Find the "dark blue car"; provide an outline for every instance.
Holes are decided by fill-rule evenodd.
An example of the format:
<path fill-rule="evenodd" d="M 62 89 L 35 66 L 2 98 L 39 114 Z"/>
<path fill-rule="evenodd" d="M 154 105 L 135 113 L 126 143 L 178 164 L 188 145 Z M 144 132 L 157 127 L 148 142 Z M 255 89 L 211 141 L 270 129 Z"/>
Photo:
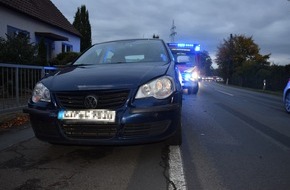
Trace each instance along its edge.
<path fill-rule="evenodd" d="M 157 39 L 136 39 L 132 40 L 121 40 L 95 44 L 71 64 L 44 78 L 36 84 L 31 98 L 24 112 L 29 113 L 32 127 L 37 138 L 51 143 L 62 144 L 103 145 L 112 145 L 139 144 L 155 142 L 166 140 L 173 145 L 180 145 L 182 141 L 181 132 L 182 89 L 179 79 L 179 74 L 170 51 L 164 41 Z"/>

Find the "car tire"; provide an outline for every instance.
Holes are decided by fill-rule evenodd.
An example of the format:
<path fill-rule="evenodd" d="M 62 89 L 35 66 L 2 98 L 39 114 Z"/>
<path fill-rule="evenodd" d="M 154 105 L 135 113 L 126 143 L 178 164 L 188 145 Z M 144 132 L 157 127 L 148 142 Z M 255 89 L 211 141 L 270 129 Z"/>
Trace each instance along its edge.
<path fill-rule="evenodd" d="M 192 94 L 196 95 L 197 94 L 199 89 L 199 85 L 195 86 L 197 87 L 188 87 L 188 93 L 189 95 Z"/>
<path fill-rule="evenodd" d="M 193 87 L 188 87 L 187 91 L 189 96 L 191 94 L 193 93 Z"/>
<path fill-rule="evenodd" d="M 178 124 L 178 126 L 175 133 L 172 137 L 170 137 L 168 141 L 168 145 L 173 146 L 180 146 L 182 143 L 182 129 L 181 118 Z"/>
<path fill-rule="evenodd" d="M 193 88 L 192 93 L 193 94 L 197 95 L 196 94 L 198 93 L 199 87 L 198 86 L 195 88 Z"/>
<path fill-rule="evenodd" d="M 290 91 L 288 92 L 287 93 L 285 97 L 284 103 L 286 112 L 290 114 Z"/>

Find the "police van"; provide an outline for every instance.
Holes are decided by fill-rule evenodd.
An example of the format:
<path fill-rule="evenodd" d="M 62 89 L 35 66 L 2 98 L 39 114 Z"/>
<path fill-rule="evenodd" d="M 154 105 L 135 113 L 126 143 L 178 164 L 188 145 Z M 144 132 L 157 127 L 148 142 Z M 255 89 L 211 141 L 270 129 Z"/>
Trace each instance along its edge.
<path fill-rule="evenodd" d="M 200 45 L 198 44 L 182 43 L 167 43 L 167 44 L 173 55 L 177 66 L 180 72 L 181 76 L 180 78 L 183 89 L 187 89 L 187 93 L 190 94 L 197 94 L 199 87 L 198 80 L 199 82 L 199 72 L 197 67 L 198 63 L 200 60 L 199 54 L 200 50 Z"/>

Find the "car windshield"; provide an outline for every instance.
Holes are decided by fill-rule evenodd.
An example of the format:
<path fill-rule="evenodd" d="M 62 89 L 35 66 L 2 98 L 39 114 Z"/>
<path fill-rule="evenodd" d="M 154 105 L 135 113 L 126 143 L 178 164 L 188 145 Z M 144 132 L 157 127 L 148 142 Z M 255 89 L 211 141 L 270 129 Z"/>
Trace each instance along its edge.
<path fill-rule="evenodd" d="M 177 62 L 178 65 L 182 65 L 180 64 L 184 65 L 189 66 L 191 67 L 196 65 L 196 56 L 193 54 L 189 54 L 180 53 L 176 54 L 173 54 L 174 58 Z M 188 57 L 188 61 L 186 62 L 178 62 L 178 57 L 181 56 L 186 56 Z"/>
<path fill-rule="evenodd" d="M 73 65 L 84 65 L 105 64 L 128 63 L 133 63 L 156 62 L 168 62 L 168 56 L 164 45 L 161 41 L 157 40 L 125 40 L 123 41 L 117 41 L 105 43 L 97 44 L 92 47 L 88 50 L 81 56 L 77 59 Z"/>

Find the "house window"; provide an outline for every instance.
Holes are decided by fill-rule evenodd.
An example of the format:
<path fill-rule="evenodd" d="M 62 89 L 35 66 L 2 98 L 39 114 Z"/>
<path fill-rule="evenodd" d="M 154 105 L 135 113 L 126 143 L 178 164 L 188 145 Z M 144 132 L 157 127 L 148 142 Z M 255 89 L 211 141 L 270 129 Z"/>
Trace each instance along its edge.
<path fill-rule="evenodd" d="M 63 43 L 62 44 L 62 53 L 69 52 L 73 51 L 73 46 L 69 44 Z"/>
<path fill-rule="evenodd" d="M 11 37 L 15 37 L 19 36 L 26 37 L 30 38 L 30 33 L 27 31 L 17 28 L 13 27 L 8 25 L 7 28 L 7 35 Z"/>

